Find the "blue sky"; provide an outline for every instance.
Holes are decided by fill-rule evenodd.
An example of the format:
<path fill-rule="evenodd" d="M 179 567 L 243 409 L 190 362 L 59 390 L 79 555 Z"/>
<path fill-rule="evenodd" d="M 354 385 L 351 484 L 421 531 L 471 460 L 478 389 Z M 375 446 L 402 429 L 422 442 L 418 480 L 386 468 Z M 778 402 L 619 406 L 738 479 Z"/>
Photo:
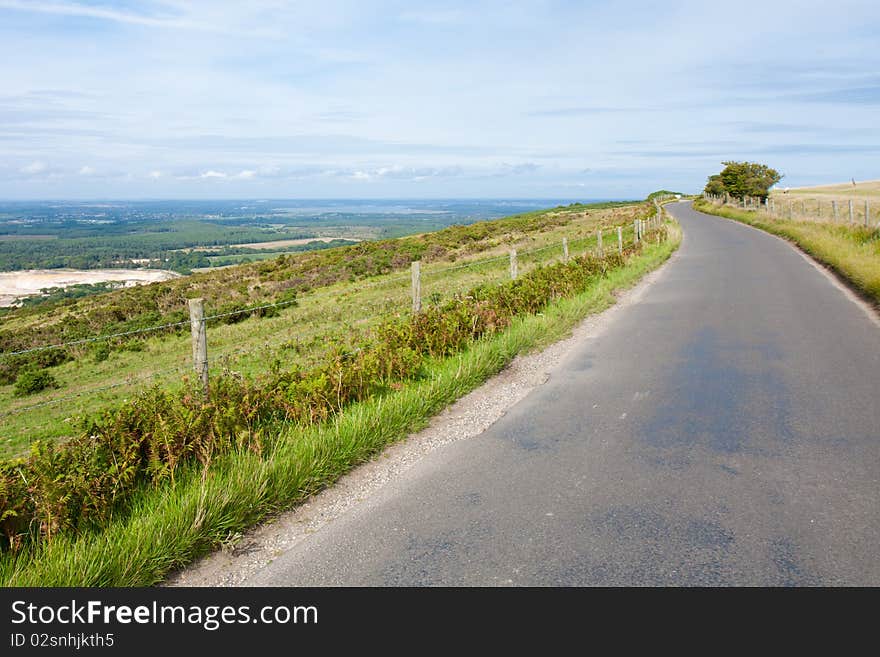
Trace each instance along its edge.
<path fill-rule="evenodd" d="M 880 178 L 880 4 L 873 2 L 629 2 L 413 2 L 237 0 L 146 1 L 0 0 L 0 198 L 427 198 L 450 197 L 579 198 L 640 197 L 660 187 L 697 192 L 724 159 L 758 160 L 785 172 L 784 186 Z"/>

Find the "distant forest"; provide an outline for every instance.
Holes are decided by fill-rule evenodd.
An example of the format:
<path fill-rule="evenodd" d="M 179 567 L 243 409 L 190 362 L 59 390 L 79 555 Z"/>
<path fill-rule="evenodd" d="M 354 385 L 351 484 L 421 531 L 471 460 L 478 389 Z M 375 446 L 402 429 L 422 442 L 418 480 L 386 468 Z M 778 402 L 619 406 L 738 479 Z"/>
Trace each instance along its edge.
<path fill-rule="evenodd" d="M 195 269 L 263 259 L 285 253 L 328 248 L 352 243 L 349 239 L 383 239 L 437 230 L 453 224 L 467 224 L 558 204 L 551 201 L 349 201 L 160 201 L 148 202 L 25 202 L 0 204 L 0 271 L 66 268 L 81 269 L 151 267 L 189 274 Z M 304 239 L 330 236 L 332 241 L 290 245 L 260 250 L 230 246 L 268 241 Z"/>

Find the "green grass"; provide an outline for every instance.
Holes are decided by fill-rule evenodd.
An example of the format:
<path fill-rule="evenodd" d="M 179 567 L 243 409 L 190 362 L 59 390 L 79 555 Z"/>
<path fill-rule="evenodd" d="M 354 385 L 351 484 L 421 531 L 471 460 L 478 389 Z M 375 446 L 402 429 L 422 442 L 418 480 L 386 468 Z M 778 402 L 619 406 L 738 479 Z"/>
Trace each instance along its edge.
<path fill-rule="evenodd" d="M 404 384 L 398 392 L 353 405 L 330 422 L 311 428 L 279 427 L 280 437 L 272 453 L 259 457 L 251 453 L 231 453 L 215 461 L 207 471 L 192 467 L 183 470 L 172 485 L 141 489 L 125 514 L 98 532 L 73 537 L 60 536 L 32 553 L 8 554 L 0 560 L 0 582 L 4 586 L 143 586 L 158 583 L 170 572 L 229 541 L 232 536 L 261 519 L 293 505 L 334 482 L 343 472 L 377 454 L 383 447 L 425 426 L 432 416 L 506 366 L 516 355 L 538 349 L 566 336 L 580 320 L 613 304 L 615 292 L 630 286 L 667 259 L 677 247 L 681 234 L 674 228 L 671 239 L 659 245 L 648 245 L 623 268 L 612 271 L 579 296 L 551 303 L 541 315 L 520 317 L 504 332 L 478 342 L 456 356 L 430 363 L 425 378 Z"/>
<path fill-rule="evenodd" d="M 251 318 L 234 324 L 208 324 L 209 361 L 214 372 L 227 368 L 251 377 L 266 371 L 268 364 L 278 360 L 288 367 L 294 364 L 308 367 L 323 358 L 330 336 L 343 336 L 354 346 L 370 330 L 390 314 L 409 312 L 410 279 L 408 270 L 387 275 L 330 284 L 300 296 L 298 306 L 281 309 L 276 317 Z M 180 385 L 182 375 L 190 371 L 190 340 L 188 326 L 178 335 L 156 335 L 136 344 L 142 351 L 112 351 L 106 361 L 96 362 L 87 348 L 75 360 L 50 369 L 61 387 L 23 398 L 15 397 L 12 385 L 0 386 L 0 458 L 23 455 L 35 439 L 58 440 L 70 435 L 77 419 L 130 397 L 140 389 L 154 384 L 170 388 Z M 607 228 L 624 224 L 624 240 L 632 241 L 632 218 L 643 208 L 638 204 L 599 210 L 576 209 L 552 212 L 560 216 L 539 230 L 529 231 L 530 221 L 502 220 L 467 228 L 472 231 L 483 228 L 489 237 L 452 248 L 450 256 L 422 264 L 422 286 L 423 304 L 436 294 L 442 301 L 484 282 L 499 282 L 508 278 L 507 252 L 511 245 L 520 250 L 519 269 L 522 274 L 541 264 L 560 260 L 562 236 L 568 237 L 572 256 L 595 247 L 595 230 L 600 226 L 606 229 L 606 248 L 613 247 Z M 28 314 L 18 320 L 23 326 L 42 317 Z M 497 259 L 469 267 L 449 268 L 489 258 Z M 215 284 L 211 277 L 192 277 L 191 286 L 204 280 Z M 302 258 L 325 258 L 330 254 L 303 254 Z M 91 306 L 102 302 L 98 297 L 84 301 Z M 550 246 L 534 255 L 523 252 Z M 218 309 L 209 302 L 206 311 L 210 314 Z M 250 267 L 240 270 L 242 276 L 252 271 Z M 335 249 L 341 255 L 346 249 Z"/>
<path fill-rule="evenodd" d="M 876 305 L 880 305 L 880 234 L 877 230 L 860 226 L 772 218 L 760 213 L 725 206 L 721 207 L 702 201 L 693 203 L 696 210 L 736 220 L 785 238 L 793 242 L 817 260 L 830 268 Z"/>

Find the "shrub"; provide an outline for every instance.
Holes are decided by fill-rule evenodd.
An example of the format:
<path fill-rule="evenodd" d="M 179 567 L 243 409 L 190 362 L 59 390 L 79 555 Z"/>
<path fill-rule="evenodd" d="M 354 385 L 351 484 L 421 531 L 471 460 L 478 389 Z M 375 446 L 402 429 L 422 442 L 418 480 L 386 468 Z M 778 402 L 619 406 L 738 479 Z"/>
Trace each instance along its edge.
<path fill-rule="evenodd" d="M 59 386 L 55 378 L 48 371 L 29 368 L 20 372 L 15 382 L 14 389 L 14 395 L 20 397 L 30 395 L 51 388 L 58 388 Z"/>
<path fill-rule="evenodd" d="M 108 360 L 110 353 L 110 345 L 105 341 L 96 344 L 92 351 L 92 356 L 95 363 L 99 363 Z"/>
<path fill-rule="evenodd" d="M 10 356 L 0 355 L 0 385 L 6 385 L 13 384 L 21 372 L 28 369 L 42 369 L 59 365 L 71 360 L 70 354 L 64 349 L 55 348 Z"/>

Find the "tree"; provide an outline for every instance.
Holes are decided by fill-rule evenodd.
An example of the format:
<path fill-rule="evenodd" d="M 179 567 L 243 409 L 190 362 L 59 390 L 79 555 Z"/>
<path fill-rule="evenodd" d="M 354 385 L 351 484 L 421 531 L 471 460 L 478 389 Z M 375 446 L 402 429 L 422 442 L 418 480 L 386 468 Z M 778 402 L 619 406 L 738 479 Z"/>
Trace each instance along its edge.
<path fill-rule="evenodd" d="M 728 161 L 721 163 L 726 166 L 720 173 L 709 177 L 703 193 L 719 195 L 726 193 L 733 197 L 740 199 L 746 196 L 764 199 L 769 195 L 769 189 L 783 178 L 782 174 L 764 164 L 757 163 Z"/>
<path fill-rule="evenodd" d="M 704 189 L 704 193 L 719 196 L 725 194 L 725 188 L 721 178 L 720 174 L 709 176 L 708 181 Z"/>

